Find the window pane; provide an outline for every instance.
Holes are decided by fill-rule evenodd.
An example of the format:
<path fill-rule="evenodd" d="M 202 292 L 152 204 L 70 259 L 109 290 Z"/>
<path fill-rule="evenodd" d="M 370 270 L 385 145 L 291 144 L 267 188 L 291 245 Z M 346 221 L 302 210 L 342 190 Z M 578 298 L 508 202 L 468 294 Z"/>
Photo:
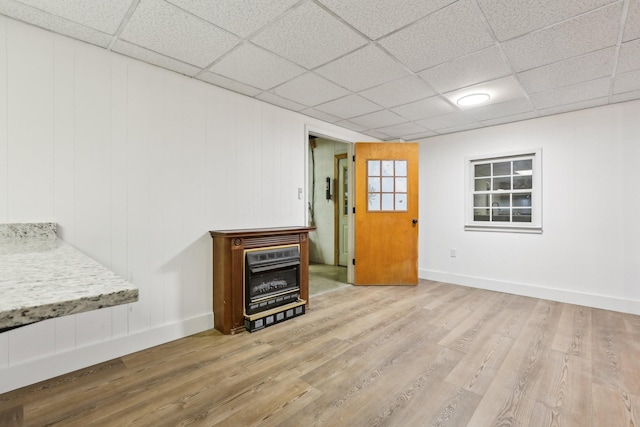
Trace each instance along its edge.
<path fill-rule="evenodd" d="M 489 195 L 487 194 L 482 194 L 480 195 L 474 195 L 474 207 L 488 207 L 489 205 Z"/>
<path fill-rule="evenodd" d="M 380 161 L 378 160 L 368 160 L 368 176 L 380 176 Z"/>
<path fill-rule="evenodd" d="M 398 211 L 407 211 L 407 194 L 401 193 L 396 193 L 395 198 L 395 210 Z"/>
<path fill-rule="evenodd" d="M 395 176 L 407 176 L 407 163 L 406 159 L 401 161 L 396 161 L 395 164 Z"/>
<path fill-rule="evenodd" d="M 530 176 L 519 176 L 517 175 L 513 177 L 513 183 L 514 189 L 531 189 L 532 187 L 532 177 Z"/>
<path fill-rule="evenodd" d="M 531 193 L 515 193 L 517 194 L 513 194 L 513 206 L 516 207 L 530 207 L 531 205 Z"/>
<path fill-rule="evenodd" d="M 523 175 L 532 175 L 532 162 L 531 158 L 526 160 L 513 161 L 513 170 L 514 174 Z"/>
<path fill-rule="evenodd" d="M 494 221 L 503 222 L 507 221 L 506 222 L 510 221 L 509 210 L 510 209 L 492 209 L 492 220 Z"/>
<path fill-rule="evenodd" d="M 511 162 L 501 162 L 499 163 L 494 163 L 493 166 L 493 174 L 494 176 L 505 175 L 510 175 L 511 173 Z"/>
<path fill-rule="evenodd" d="M 490 190 L 490 179 L 488 178 L 482 178 L 480 179 L 475 179 L 475 191 L 486 191 Z"/>
<path fill-rule="evenodd" d="M 407 178 L 406 178 L 400 177 L 402 178 L 396 178 L 395 181 L 395 191 L 398 192 L 407 192 Z"/>
<path fill-rule="evenodd" d="M 393 176 L 394 174 L 394 161 L 388 160 L 383 160 L 382 163 L 382 175 L 385 176 Z"/>
<path fill-rule="evenodd" d="M 499 190 L 511 190 L 511 177 L 504 177 L 500 178 L 493 178 L 493 188 L 492 188 L 494 191 Z"/>
<path fill-rule="evenodd" d="M 393 192 L 394 190 L 394 178 L 390 177 L 383 177 L 382 180 L 382 192 Z"/>
<path fill-rule="evenodd" d="M 474 221 L 488 221 L 490 220 L 489 215 L 489 209 L 474 209 Z"/>
<path fill-rule="evenodd" d="M 380 194 L 378 193 L 369 193 L 368 196 L 368 210 L 371 211 L 379 211 L 380 209 Z"/>
<path fill-rule="evenodd" d="M 383 193 L 382 196 L 382 210 L 385 210 L 390 211 L 394 210 L 394 195 L 392 194 L 387 194 Z"/>
<path fill-rule="evenodd" d="M 491 164 L 479 164 L 474 166 L 474 177 L 483 177 L 490 176 L 491 174 Z"/>
<path fill-rule="evenodd" d="M 509 207 L 511 206 L 510 201 L 510 194 L 492 194 L 492 204 L 491 202 L 492 207 Z"/>
<path fill-rule="evenodd" d="M 380 178 L 375 178 L 369 177 L 368 180 L 368 191 L 371 192 L 380 192 Z"/>
<path fill-rule="evenodd" d="M 513 222 L 531 222 L 532 220 L 531 209 L 514 209 L 513 214 Z"/>

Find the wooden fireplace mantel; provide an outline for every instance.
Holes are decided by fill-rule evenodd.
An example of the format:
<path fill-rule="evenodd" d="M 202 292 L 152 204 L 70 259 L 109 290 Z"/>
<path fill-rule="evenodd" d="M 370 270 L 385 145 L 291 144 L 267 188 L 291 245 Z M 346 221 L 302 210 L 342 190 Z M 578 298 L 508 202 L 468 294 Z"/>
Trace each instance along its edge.
<path fill-rule="evenodd" d="M 210 231 L 213 241 L 213 296 L 214 328 L 225 334 L 233 334 L 245 330 L 244 321 L 244 302 L 243 298 L 244 278 L 244 249 L 262 248 L 292 244 L 300 244 L 300 298 L 305 301 L 308 309 L 309 275 L 309 232 L 315 229 L 314 227 L 282 227 L 277 228 L 221 230 Z"/>

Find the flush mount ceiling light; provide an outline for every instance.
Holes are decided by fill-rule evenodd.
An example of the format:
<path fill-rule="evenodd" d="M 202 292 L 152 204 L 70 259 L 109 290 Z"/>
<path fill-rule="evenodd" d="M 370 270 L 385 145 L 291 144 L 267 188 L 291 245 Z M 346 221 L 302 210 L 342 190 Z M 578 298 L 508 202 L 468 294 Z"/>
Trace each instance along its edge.
<path fill-rule="evenodd" d="M 490 96 L 485 93 L 477 93 L 464 96 L 457 100 L 457 104 L 461 106 L 470 106 L 480 104 L 485 102 L 489 100 Z"/>

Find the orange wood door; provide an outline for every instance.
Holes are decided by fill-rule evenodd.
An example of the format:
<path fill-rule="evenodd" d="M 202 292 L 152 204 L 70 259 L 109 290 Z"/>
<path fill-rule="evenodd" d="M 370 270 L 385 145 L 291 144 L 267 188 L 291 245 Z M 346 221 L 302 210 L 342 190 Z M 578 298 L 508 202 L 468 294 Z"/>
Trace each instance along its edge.
<path fill-rule="evenodd" d="M 414 285 L 418 283 L 418 188 L 419 182 L 418 162 L 419 152 L 417 143 L 355 143 L 355 271 L 354 284 L 359 285 L 393 284 L 404 285 Z"/>

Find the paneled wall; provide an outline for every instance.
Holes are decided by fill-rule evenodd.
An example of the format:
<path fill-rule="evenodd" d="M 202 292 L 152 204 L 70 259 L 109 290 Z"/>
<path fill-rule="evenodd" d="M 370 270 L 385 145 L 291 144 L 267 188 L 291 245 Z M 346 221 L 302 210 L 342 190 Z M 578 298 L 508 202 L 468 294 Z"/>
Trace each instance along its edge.
<path fill-rule="evenodd" d="M 420 277 L 531 296 L 640 314 L 640 199 L 638 195 L 640 146 L 640 100 L 617 104 L 489 128 L 430 138 L 421 145 Z M 543 234 L 524 234 L 464 231 L 465 157 L 509 152 L 542 147 Z M 456 249 L 457 257 L 450 257 L 451 248 Z"/>
<path fill-rule="evenodd" d="M 365 136 L 88 45 L 0 17 L 0 222 L 52 221 L 59 224 L 59 237 L 140 287 L 140 302 L 46 321 L 0 334 L 0 393 L 5 391 L 212 327 L 211 242 L 207 230 L 299 225 L 306 223 L 306 196 L 298 200 L 298 187 L 306 189 L 307 126 L 350 141 L 363 140 Z"/>

